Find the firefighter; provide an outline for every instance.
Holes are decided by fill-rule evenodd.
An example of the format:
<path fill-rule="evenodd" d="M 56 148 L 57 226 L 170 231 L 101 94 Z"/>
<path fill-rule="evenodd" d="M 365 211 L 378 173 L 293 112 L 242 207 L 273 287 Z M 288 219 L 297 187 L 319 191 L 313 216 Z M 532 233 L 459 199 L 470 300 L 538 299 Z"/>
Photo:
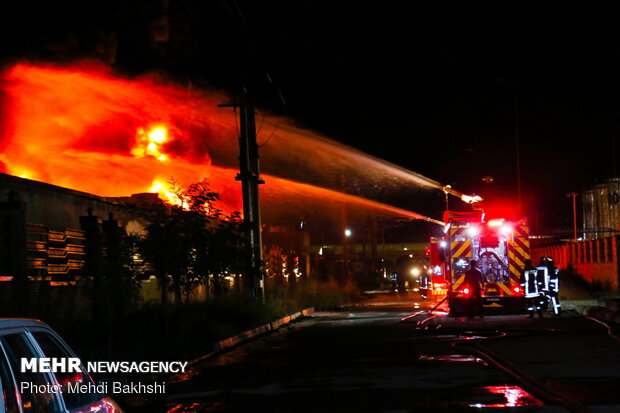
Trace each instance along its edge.
<path fill-rule="evenodd" d="M 543 312 L 547 310 L 549 306 L 550 299 L 549 294 L 549 280 L 547 262 L 547 257 L 541 257 L 538 264 L 536 268 L 539 272 L 537 280 L 538 280 L 538 290 L 540 294 L 540 305 Z"/>
<path fill-rule="evenodd" d="M 405 292 L 405 287 L 406 275 L 409 268 L 411 264 L 411 259 L 409 254 L 403 254 L 396 259 L 395 267 L 394 271 L 396 274 L 396 279 L 394 284 L 396 289 L 400 292 Z"/>
<path fill-rule="evenodd" d="M 429 284 L 430 280 L 429 279 L 429 269 L 428 269 L 424 266 L 420 274 L 418 282 L 419 282 L 419 287 L 421 298 L 425 300 L 427 299 Z"/>
<path fill-rule="evenodd" d="M 547 294 L 549 298 L 552 312 L 554 316 L 560 316 L 561 312 L 561 306 L 558 299 L 559 291 L 559 270 L 555 265 L 552 257 L 547 257 L 546 262 L 547 271 L 547 275 L 548 279 L 546 283 L 548 287 Z"/>
<path fill-rule="evenodd" d="M 470 289 L 469 302 L 469 317 L 473 318 L 476 309 L 480 318 L 484 318 L 481 291 L 484 281 L 482 273 L 477 268 L 477 260 L 470 260 L 470 269 L 465 273 L 464 284 Z"/>
<path fill-rule="evenodd" d="M 547 309 L 549 305 L 550 298 L 548 292 L 549 289 L 548 284 L 549 280 L 547 267 L 546 264 L 546 256 L 545 258 L 545 264 L 543 264 L 543 271 L 541 271 L 541 267 L 535 267 L 538 269 L 537 276 L 538 289 L 540 296 L 539 302 L 539 306 L 544 314 Z"/>
<path fill-rule="evenodd" d="M 527 306 L 528 314 L 528 318 L 533 318 L 535 310 L 541 319 L 543 316 L 541 305 L 541 300 L 540 283 L 539 270 L 533 266 L 530 259 L 526 259 L 525 262 L 525 266 L 523 271 L 521 274 L 520 283 L 523 288 Z"/>

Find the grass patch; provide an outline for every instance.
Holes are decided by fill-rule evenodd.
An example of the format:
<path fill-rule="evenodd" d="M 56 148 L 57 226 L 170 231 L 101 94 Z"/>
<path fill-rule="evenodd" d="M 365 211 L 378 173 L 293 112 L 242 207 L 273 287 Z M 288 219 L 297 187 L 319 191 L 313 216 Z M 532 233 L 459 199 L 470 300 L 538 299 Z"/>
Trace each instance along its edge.
<path fill-rule="evenodd" d="M 56 319 L 51 325 L 84 360 L 187 360 L 211 352 L 213 343 L 270 322 L 276 319 L 312 306 L 318 309 L 331 309 L 355 300 L 361 295 L 352 282 L 341 286 L 335 282 L 306 282 L 298 284 L 293 291 L 286 284 L 267 290 L 265 302 L 248 298 L 242 295 L 227 295 L 202 302 L 165 307 L 159 304 L 148 304 L 109 325 L 94 325 L 88 317 L 73 319 L 69 324 Z"/>

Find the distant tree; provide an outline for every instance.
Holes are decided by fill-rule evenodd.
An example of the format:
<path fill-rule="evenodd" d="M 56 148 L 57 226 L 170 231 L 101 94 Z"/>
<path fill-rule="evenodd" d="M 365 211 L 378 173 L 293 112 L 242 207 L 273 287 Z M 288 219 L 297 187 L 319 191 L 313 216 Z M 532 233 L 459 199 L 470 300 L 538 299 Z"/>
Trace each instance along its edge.
<path fill-rule="evenodd" d="M 117 327 L 125 316 L 136 310 L 140 296 L 140 280 L 135 271 L 133 256 L 137 253 L 136 235 L 127 235 L 110 213 L 110 218 L 102 223 L 101 254 L 102 262 L 101 278 L 98 284 L 96 293 L 100 295 L 99 303 L 102 307 L 100 311 L 102 326 L 101 331 L 107 333 L 108 353 L 108 358 L 116 348 L 119 341 L 119 333 Z"/>
<path fill-rule="evenodd" d="M 184 188 L 172 179 L 169 183 L 170 192 L 177 198 L 174 203 L 165 201 L 159 204 L 143 205 L 141 209 L 148 223 L 145 228 L 146 234 L 140 241 L 140 251 L 144 258 L 153 265 L 162 291 L 162 301 L 166 302 L 170 288 L 174 294 L 177 303 L 188 302 L 192 291 L 199 285 L 213 279 L 216 293 L 222 292 L 221 279 L 228 274 L 245 272 L 247 265 L 240 257 L 244 257 L 241 221 L 237 212 L 227 216 L 218 208 L 219 194 L 212 192 L 206 180 Z"/>
<path fill-rule="evenodd" d="M 102 241 L 103 251 L 103 288 L 109 320 L 113 326 L 124 316 L 134 311 L 138 306 L 140 294 L 140 282 L 135 270 L 133 258 L 137 251 L 138 236 L 125 234 L 124 229 L 118 226 L 117 222 L 111 219 L 103 222 L 103 237 Z"/>

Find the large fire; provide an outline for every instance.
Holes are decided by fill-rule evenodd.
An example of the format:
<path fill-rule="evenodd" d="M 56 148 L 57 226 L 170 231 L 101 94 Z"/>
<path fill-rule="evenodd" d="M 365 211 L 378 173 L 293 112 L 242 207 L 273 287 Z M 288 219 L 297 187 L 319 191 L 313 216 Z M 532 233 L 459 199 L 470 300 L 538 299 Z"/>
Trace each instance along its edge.
<path fill-rule="evenodd" d="M 169 142 L 168 133 L 167 129 L 161 125 L 146 132 L 144 128 L 139 128 L 137 132 L 137 142 L 135 147 L 131 151 L 132 155 L 138 158 L 141 158 L 147 156 L 151 156 L 161 161 L 166 161 L 170 158 L 163 151 L 162 145 Z"/>
<path fill-rule="evenodd" d="M 215 95 L 213 99 L 202 96 L 192 98 L 189 92 L 179 87 L 166 85 L 153 78 L 131 80 L 115 77 L 107 68 L 78 66 L 69 67 L 37 66 L 21 64 L 8 69 L 2 77 L 3 107 L 8 109 L 2 130 L 0 167 L 10 174 L 108 197 L 155 191 L 167 199 L 167 182 L 172 177 L 186 185 L 208 178 L 216 191 L 222 193 L 224 206 L 229 210 L 239 210 L 241 206 L 238 188 L 234 180 L 228 186 L 227 181 L 234 176 L 234 171 L 213 166 L 206 147 L 201 141 L 213 139 L 235 139 L 229 132 L 229 125 L 234 123 L 233 114 L 217 109 L 217 103 L 226 97 Z"/>
<path fill-rule="evenodd" d="M 216 106 L 229 101 L 229 97 L 213 92 L 205 93 L 166 83 L 155 77 L 128 79 L 114 75 L 109 68 L 95 65 L 62 66 L 19 64 L 8 68 L 1 76 L 2 105 L 5 117 L 0 124 L 0 171 L 106 197 L 128 196 L 135 193 L 156 192 L 163 198 L 173 202 L 175 197 L 166 186 L 171 177 L 184 186 L 206 179 L 221 196 L 220 208 L 226 212 L 242 210 L 239 182 L 234 181 L 238 166 L 237 129 L 234 111 Z M 262 195 L 268 206 L 284 203 L 291 207 L 312 203 L 345 202 L 355 207 L 386 211 L 392 214 L 420 217 L 412 213 L 312 185 L 322 180 L 329 187 L 331 178 L 354 175 L 373 181 L 379 179 L 369 174 L 393 167 L 360 153 L 301 129 L 282 123 L 263 115 L 261 124 L 274 126 L 268 143 L 261 147 L 261 159 L 266 171 L 281 178 L 265 175 L 266 185 L 262 186 Z M 420 185 L 433 186 L 433 182 L 401 170 L 392 174 L 402 180 L 407 178 Z M 306 184 L 294 182 L 306 179 Z"/>

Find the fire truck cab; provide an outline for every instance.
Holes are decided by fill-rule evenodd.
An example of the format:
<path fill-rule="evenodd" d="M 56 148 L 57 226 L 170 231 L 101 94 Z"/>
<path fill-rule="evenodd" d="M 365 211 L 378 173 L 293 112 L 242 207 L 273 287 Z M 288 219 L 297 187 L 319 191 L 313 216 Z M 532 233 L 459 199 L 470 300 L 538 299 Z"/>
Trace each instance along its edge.
<path fill-rule="evenodd" d="M 445 233 L 442 237 L 431 238 L 431 265 L 434 270 L 431 285 L 433 295 L 437 300 L 447 298 L 451 315 L 462 315 L 468 310 L 470 291 L 463 282 L 471 260 L 476 260 L 478 264 L 477 268 L 482 272 L 484 281 L 482 296 L 485 309 L 506 313 L 524 312 L 525 302 L 519 280 L 526 259 L 529 259 L 529 232 L 525 219 L 515 222 L 498 219 L 485 220 L 484 211 L 462 212 L 445 211 L 444 215 Z"/>

